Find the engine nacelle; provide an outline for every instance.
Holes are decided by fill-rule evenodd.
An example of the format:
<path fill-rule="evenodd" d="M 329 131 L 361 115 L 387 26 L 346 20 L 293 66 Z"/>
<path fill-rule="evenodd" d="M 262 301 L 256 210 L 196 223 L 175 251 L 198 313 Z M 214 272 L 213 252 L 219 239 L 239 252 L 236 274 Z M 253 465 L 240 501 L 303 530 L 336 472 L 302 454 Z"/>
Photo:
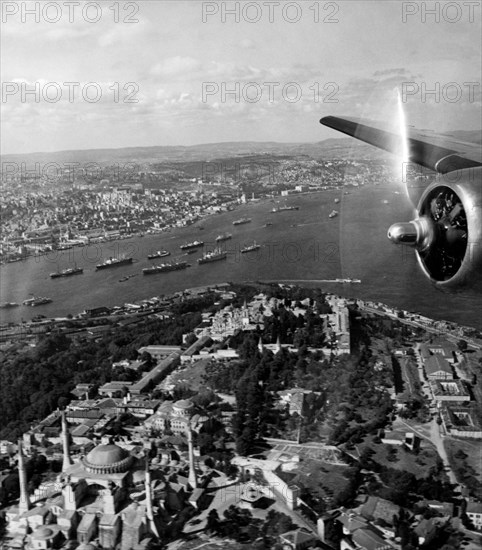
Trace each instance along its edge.
<path fill-rule="evenodd" d="M 412 222 L 392 225 L 387 235 L 393 242 L 413 246 L 416 250 L 418 262 L 425 274 L 438 289 L 449 292 L 482 292 L 482 166 L 457 171 L 438 176 L 437 180 L 424 191 L 417 206 L 418 217 Z"/>

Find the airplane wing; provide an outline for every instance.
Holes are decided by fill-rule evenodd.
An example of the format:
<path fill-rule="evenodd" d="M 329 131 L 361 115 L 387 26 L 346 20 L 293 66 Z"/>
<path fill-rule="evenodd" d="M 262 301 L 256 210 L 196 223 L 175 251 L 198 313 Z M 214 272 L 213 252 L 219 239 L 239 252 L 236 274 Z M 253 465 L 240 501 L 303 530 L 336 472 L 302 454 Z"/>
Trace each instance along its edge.
<path fill-rule="evenodd" d="M 480 145 L 464 142 L 447 135 L 438 135 L 428 131 L 421 131 L 408 127 L 407 131 L 408 143 L 408 160 L 442 174 L 462 169 L 482 166 L 482 151 Z M 319 123 L 399 156 L 403 158 L 403 141 L 400 135 L 386 129 L 378 123 L 361 119 L 330 116 L 321 119 Z"/>

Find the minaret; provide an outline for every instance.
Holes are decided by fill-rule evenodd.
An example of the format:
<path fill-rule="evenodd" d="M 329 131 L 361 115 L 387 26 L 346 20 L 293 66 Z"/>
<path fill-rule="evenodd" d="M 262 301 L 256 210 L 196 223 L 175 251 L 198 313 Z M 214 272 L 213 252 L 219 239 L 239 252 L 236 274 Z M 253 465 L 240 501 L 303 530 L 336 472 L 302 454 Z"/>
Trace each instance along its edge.
<path fill-rule="evenodd" d="M 263 341 L 262 343 L 262 339 L 260 336 L 258 344 L 258 349 L 261 354 L 262 354 L 264 350 Z"/>
<path fill-rule="evenodd" d="M 154 515 L 152 503 L 151 477 L 151 473 L 150 473 L 148 460 L 146 457 L 145 467 L 146 465 L 145 476 L 146 514 L 148 520 L 148 524 L 151 531 L 155 536 L 160 537 L 157 527 L 154 520 Z"/>
<path fill-rule="evenodd" d="M 27 477 L 23 453 L 22 444 L 22 440 L 18 440 L 18 466 L 20 489 L 19 514 L 23 514 L 29 510 L 31 506 L 28 493 L 27 486 Z"/>
<path fill-rule="evenodd" d="M 62 472 L 65 472 L 73 463 L 73 462 L 70 456 L 70 448 L 68 427 L 66 418 L 65 411 L 61 411 L 61 418 L 62 432 L 61 436 L 62 438 L 63 452 L 63 457 Z"/>
<path fill-rule="evenodd" d="M 276 345 L 276 353 L 277 353 L 281 352 L 282 348 L 280 338 L 280 337 L 278 334 Z"/>
<path fill-rule="evenodd" d="M 188 437 L 189 459 L 189 473 L 188 480 L 190 485 L 192 489 L 198 488 L 196 472 L 195 469 L 194 453 L 191 427 L 192 426 L 188 425 L 187 432 Z"/>

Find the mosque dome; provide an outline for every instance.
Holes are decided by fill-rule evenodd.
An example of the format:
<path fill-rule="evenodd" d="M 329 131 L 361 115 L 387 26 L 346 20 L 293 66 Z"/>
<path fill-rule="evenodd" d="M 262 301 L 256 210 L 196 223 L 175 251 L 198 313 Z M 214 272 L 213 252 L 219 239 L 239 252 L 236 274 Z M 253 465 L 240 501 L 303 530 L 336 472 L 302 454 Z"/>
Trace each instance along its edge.
<path fill-rule="evenodd" d="M 173 407 L 174 409 L 174 414 L 184 416 L 189 416 L 192 412 L 194 405 L 192 401 L 188 399 L 184 399 L 186 400 L 180 400 L 174 403 Z"/>
<path fill-rule="evenodd" d="M 99 445 L 90 451 L 87 456 L 83 459 L 83 463 L 88 472 L 95 473 L 105 474 L 114 473 L 121 473 L 127 471 L 130 467 L 133 461 L 133 458 L 128 451 L 113 443 Z"/>
<path fill-rule="evenodd" d="M 35 540 L 42 541 L 53 539 L 60 531 L 60 526 L 52 524 L 47 526 L 39 526 L 34 532 L 32 536 Z"/>

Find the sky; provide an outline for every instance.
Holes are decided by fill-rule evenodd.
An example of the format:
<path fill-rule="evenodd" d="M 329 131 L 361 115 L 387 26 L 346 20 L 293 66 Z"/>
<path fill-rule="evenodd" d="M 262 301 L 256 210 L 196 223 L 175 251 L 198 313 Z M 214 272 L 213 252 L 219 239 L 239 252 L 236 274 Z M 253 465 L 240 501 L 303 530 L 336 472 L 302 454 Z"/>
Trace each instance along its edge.
<path fill-rule="evenodd" d="M 1 150 L 2 154 L 60 150 L 162 145 L 185 145 L 231 141 L 315 142 L 340 135 L 318 123 L 325 115 L 348 115 L 388 121 L 397 114 L 397 92 L 402 98 L 408 124 L 440 132 L 481 129 L 481 2 L 403 2 L 398 0 L 280 1 L 205 2 L 196 0 L 155 0 L 128 2 L 114 0 L 17 2 L 1 1 Z"/>

